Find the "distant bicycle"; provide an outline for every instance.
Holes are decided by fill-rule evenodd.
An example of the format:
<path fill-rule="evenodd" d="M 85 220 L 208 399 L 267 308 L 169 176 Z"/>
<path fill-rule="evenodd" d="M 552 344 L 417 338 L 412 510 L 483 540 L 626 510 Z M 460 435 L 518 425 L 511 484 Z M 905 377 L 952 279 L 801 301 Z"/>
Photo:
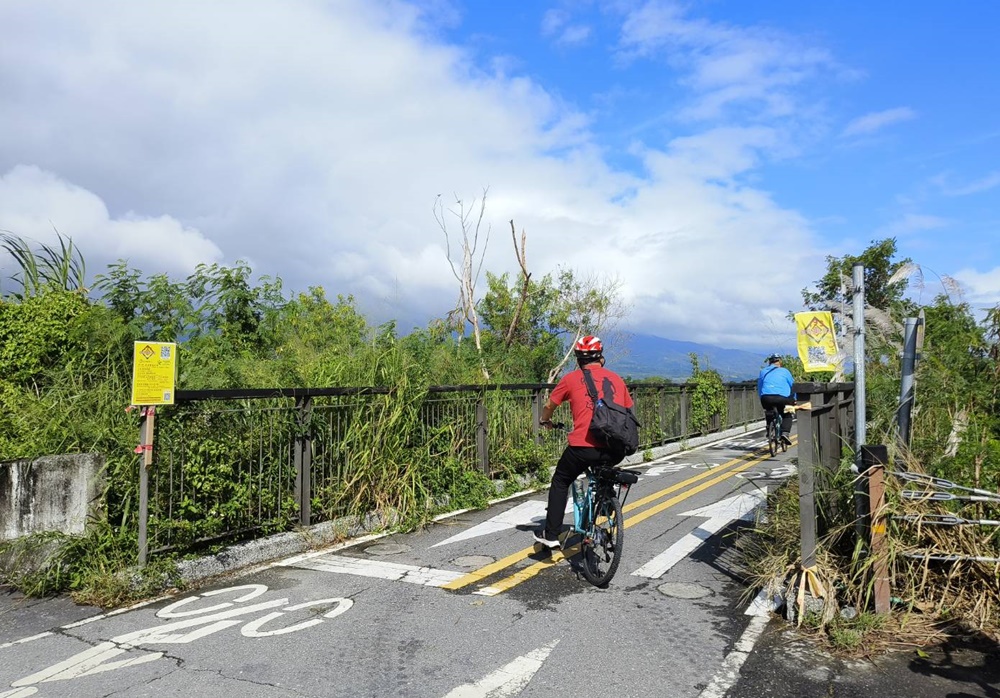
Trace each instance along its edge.
<path fill-rule="evenodd" d="M 766 435 L 770 456 L 775 456 L 779 448 L 783 452 L 787 451 L 787 442 L 782 438 L 781 429 L 781 412 L 775 408 L 771 408 L 765 411 L 766 425 Z"/>

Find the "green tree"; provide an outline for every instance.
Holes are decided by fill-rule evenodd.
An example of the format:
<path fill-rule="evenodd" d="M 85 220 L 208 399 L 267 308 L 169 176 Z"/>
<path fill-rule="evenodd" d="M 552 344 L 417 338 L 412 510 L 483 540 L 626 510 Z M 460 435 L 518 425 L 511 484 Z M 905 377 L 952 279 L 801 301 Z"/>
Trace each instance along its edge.
<path fill-rule="evenodd" d="M 216 335 L 230 348 L 264 351 L 273 349 L 277 334 L 276 321 L 285 302 L 281 289 L 282 285 L 280 279 L 273 280 L 263 276 L 258 287 L 251 284 L 252 269 L 241 259 L 232 268 L 216 264 L 200 264 L 187 280 L 187 292 L 195 308 L 199 322 L 193 329 L 193 336 Z"/>
<path fill-rule="evenodd" d="M 907 288 L 907 278 L 898 273 L 912 262 L 909 258 L 894 260 L 897 249 L 894 237 L 872 242 L 860 255 L 846 255 L 840 258 L 827 256 L 827 273 L 816 282 L 814 290 L 802 289 L 803 304 L 811 310 L 829 310 L 836 313 L 850 313 L 853 300 L 852 290 L 853 267 L 859 263 L 864 264 L 864 288 L 866 304 L 872 307 L 888 311 L 902 302 Z"/>
<path fill-rule="evenodd" d="M 485 329 L 484 345 L 495 371 L 506 380 L 544 381 L 552 365 L 559 361 L 562 351 L 561 329 L 554 325 L 558 309 L 559 293 L 550 275 L 523 285 L 512 283 L 508 274 L 497 275 L 487 272 L 487 290 L 478 307 Z"/>
<path fill-rule="evenodd" d="M 345 385 L 352 383 L 352 373 L 376 339 L 377 333 L 358 310 L 353 296 L 337 296 L 337 303 L 330 303 L 322 287 L 311 287 L 307 293 L 300 293 L 283 308 L 279 317 L 283 337 L 276 351 L 278 359 L 292 361 L 305 384 L 314 386 Z"/>
<path fill-rule="evenodd" d="M 487 274 L 488 290 L 478 307 L 487 329 L 491 357 L 500 362 L 513 360 L 530 367 L 531 380 L 553 381 L 569 359 L 573 342 L 583 334 L 598 334 L 614 326 L 627 312 L 620 296 L 620 282 L 592 277 L 581 279 L 571 269 L 560 269 L 555 277 L 549 273 L 540 280 L 532 280 L 523 285 L 512 281 L 508 274 L 499 275 Z M 508 344 L 508 335 L 515 340 Z M 526 291 L 527 299 L 521 299 Z"/>
<path fill-rule="evenodd" d="M 177 341 L 189 334 L 190 329 L 197 321 L 185 284 L 171 280 L 166 274 L 156 274 L 144 279 L 141 271 L 130 268 L 123 259 L 108 266 L 108 273 L 97 275 L 94 286 L 111 311 L 121 318 L 135 340 Z"/>

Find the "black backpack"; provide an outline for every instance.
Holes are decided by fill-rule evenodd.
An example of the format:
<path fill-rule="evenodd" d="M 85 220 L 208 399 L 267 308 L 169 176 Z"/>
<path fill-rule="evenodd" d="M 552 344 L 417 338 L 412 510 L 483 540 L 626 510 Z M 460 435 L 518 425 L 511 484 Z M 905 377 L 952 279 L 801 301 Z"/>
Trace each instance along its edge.
<path fill-rule="evenodd" d="M 614 400 L 614 388 L 610 379 L 605 377 L 602 385 L 604 398 L 599 398 L 594 382 L 589 370 L 582 368 L 588 392 L 594 406 L 593 416 L 589 428 L 597 440 L 605 444 L 606 449 L 617 459 L 616 463 L 637 452 L 639 443 L 638 430 L 641 426 L 631 409 L 617 404 Z"/>

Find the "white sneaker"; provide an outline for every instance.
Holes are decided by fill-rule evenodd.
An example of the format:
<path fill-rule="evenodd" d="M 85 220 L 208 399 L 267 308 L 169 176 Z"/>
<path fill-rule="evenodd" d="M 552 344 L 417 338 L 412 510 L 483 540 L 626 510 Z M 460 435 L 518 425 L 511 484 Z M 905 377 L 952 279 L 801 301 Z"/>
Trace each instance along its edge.
<path fill-rule="evenodd" d="M 560 546 L 560 542 L 557 537 L 553 538 L 550 538 L 548 532 L 544 531 L 540 532 L 536 531 L 533 535 L 534 540 L 538 543 L 551 549 L 555 548 Z"/>

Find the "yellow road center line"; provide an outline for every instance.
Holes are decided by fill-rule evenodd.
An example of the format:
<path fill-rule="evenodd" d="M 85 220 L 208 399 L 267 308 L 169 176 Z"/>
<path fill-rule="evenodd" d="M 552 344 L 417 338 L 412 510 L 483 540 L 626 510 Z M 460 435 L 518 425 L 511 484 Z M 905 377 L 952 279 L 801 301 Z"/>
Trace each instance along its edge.
<path fill-rule="evenodd" d="M 503 558 L 471 572 L 443 586 L 444 589 L 455 590 L 459 589 L 481 580 L 527 558 L 535 551 L 535 547 L 531 546 Z M 678 483 L 628 505 L 622 512 L 629 511 L 644 504 L 657 500 L 671 493 L 709 476 L 731 465 L 741 462 L 743 458 L 737 458 Z"/>
<path fill-rule="evenodd" d="M 624 525 L 626 529 L 712 486 L 749 468 L 771 456 L 765 456 L 748 462 L 740 467 L 735 468 L 666 501 L 652 508 L 625 520 Z M 475 593 L 492 596 L 503 592 L 535 576 L 545 569 L 551 567 L 558 562 L 571 556 L 563 553 L 554 551 L 552 556 L 548 559 L 525 568 Z"/>
<path fill-rule="evenodd" d="M 681 489 L 739 463 L 744 462 L 747 456 L 742 456 L 713 467 L 707 467 L 705 471 L 687 479 L 647 496 L 629 503 L 623 507 L 623 514 L 662 498 Z"/>
<path fill-rule="evenodd" d="M 535 545 L 514 553 L 465 575 L 442 586 L 442 588 L 450 590 L 457 590 L 484 579 L 516 563 L 528 558 L 535 550 Z M 735 464 L 742 463 L 747 456 L 741 456 L 715 467 L 709 468 L 704 472 L 668 487 L 653 494 L 630 503 L 623 508 L 623 513 L 630 511 L 661 498 L 730 467 Z M 551 558 L 546 560 L 545 564 L 551 564 Z M 760 459 L 750 462 L 756 464 Z"/>
<path fill-rule="evenodd" d="M 534 546 L 525 549 L 512 554 L 474 571 L 467 574 L 442 586 L 441 588 L 451 590 L 456 590 L 483 579 L 512 565 L 528 557 L 534 550 Z"/>
<path fill-rule="evenodd" d="M 744 464 L 719 475 L 668 500 L 632 516 L 625 520 L 626 529 L 680 502 L 724 480 L 750 468 L 765 460 L 769 459 L 770 455 L 765 455 L 749 461 Z"/>
<path fill-rule="evenodd" d="M 550 557 L 515 573 L 501 580 L 496 584 L 482 588 L 472 593 L 488 596 L 494 596 L 536 575 L 544 569 L 551 567 L 560 562 L 568 559 L 580 552 L 580 544 L 578 543 L 565 549 L 554 549 Z"/>

